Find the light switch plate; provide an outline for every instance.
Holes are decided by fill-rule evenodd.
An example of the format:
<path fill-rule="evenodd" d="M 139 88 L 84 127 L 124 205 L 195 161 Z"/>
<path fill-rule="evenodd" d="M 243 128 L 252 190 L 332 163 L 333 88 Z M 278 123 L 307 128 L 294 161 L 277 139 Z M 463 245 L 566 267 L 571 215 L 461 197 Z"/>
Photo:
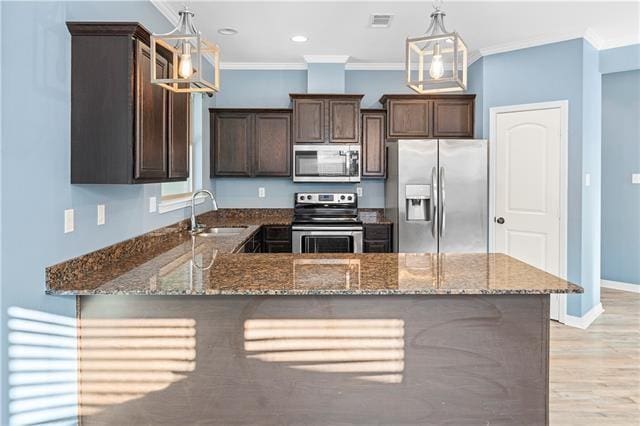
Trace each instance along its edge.
<path fill-rule="evenodd" d="M 362 197 L 363 195 L 363 188 L 360 186 L 358 186 L 356 190 L 357 190 L 357 195 L 358 197 Z"/>
<path fill-rule="evenodd" d="M 69 233 L 74 231 L 74 210 L 72 209 L 66 209 L 64 212 L 64 233 Z"/>
<path fill-rule="evenodd" d="M 586 173 L 585 176 L 585 186 L 587 187 L 591 186 L 591 177 L 590 173 Z"/>
<path fill-rule="evenodd" d="M 640 173 L 633 173 L 632 176 L 632 184 L 640 184 Z"/>
<path fill-rule="evenodd" d="M 156 212 L 157 208 L 157 202 L 156 197 L 150 197 L 149 200 L 149 212 L 152 213 Z"/>
<path fill-rule="evenodd" d="M 104 204 L 101 204 L 97 205 L 97 225 L 104 225 L 106 220 L 106 211 L 105 206 Z"/>
<path fill-rule="evenodd" d="M 266 191 L 264 187 L 259 187 L 258 192 L 259 199 L 260 198 L 265 198 L 266 196 Z"/>

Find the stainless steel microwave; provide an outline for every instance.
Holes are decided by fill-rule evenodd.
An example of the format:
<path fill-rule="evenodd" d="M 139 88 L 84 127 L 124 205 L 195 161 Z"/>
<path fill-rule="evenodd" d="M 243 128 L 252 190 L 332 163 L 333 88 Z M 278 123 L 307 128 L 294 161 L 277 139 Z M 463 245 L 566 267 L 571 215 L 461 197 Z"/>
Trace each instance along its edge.
<path fill-rule="evenodd" d="M 360 182 L 361 178 L 360 155 L 360 145 L 321 144 L 301 144 L 299 145 L 294 145 L 293 154 L 293 182 Z"/>

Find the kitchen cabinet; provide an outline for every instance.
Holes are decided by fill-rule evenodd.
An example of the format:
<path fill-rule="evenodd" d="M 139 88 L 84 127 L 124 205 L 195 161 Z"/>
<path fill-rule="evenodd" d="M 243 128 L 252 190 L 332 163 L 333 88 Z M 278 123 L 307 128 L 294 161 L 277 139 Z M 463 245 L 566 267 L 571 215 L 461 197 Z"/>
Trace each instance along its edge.
<path fill-rule="evenodd" d="M 356 144 L 360 142 L 360 103 L 363 95 L 319 94 L 290 94 L 293 104 L 293 143 L 335 143 Z"/>
<path fill-rule="evenodd" d="M 385 253 L 392 252 L 392 224 L 364 224 L 363 247 L 363 252 L 368 253 Z"/>
<path fill-rule="evenodd" d="M 292 253 L 291 232 L 291 227 L 284 225 L 267 225 L 262 227 L 263 229 L 263 236 L 262 251 L 265 253 Z"/>
<path fill-rule="evenodd" d="M 252 147 L 254 114 L 245 112 L 221 112 L 214 115 L 212 122 L 213 128 L 211 134 L 213 141 L 211 152 L 212 158 L 211 160 L 213 176 L 245 176 L 250 177 L 252 174 L 252 157 L 251 153 Z"/>
<path fill-rule="evenodd" d="M 237 251 L 239 253 L 261 253 L 262 249 L 262 229 L 260 229 L 252 235 Z"/>
<path fill-rule="evenodd" d="M 291 176 L 291 110 L 247 109 L 211 109 L 211 136 L 212 142 L 211 157 L 211 176 L 234 176 L 238 177 L 273 176 Z"/>
<path fill-rule="evenodd" d="M 446 138 L 474 138 L 474 111 L 475 95 L 470 94 L 450 95 L 385 95 L 379 100 L 387 112 L 387 139 Z"/>
<path fill-rule="evenodd" d="M 104 22 L 67 22 L 71 36 L 71 183 L 94 184 L 130 184 L 186 180 L 189 175 L 189 94 L 177 95 L 151 83 L 151 54 L 149 46 L 150 33 L 137 22 L 114 23 Z M 173 66 L 170 53 L 161 50 L 154 65 L 158 76 L 168 76 Z"/>
<path fill-rule="evenodd" d="M 386 116 L 384 110 L 362 110 L 362 121 L 361 125 L 362 143 L 362 178 L 385 178 L 386 176 L 385 125 Z"/>

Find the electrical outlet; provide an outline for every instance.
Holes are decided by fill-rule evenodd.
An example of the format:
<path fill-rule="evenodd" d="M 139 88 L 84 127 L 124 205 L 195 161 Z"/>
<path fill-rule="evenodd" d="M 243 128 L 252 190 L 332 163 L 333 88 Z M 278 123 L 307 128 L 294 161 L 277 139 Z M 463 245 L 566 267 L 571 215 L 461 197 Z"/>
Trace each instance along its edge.
<path fill-rule="evenodd" d="M 633 173 L 632 176 L 632 184 L 640 184 L 640 173 Z"/>
<path fill-rule="evenodd" d="M 156 197 L 150 197 L 149 200 L 149 212 L 152 213 L 156 212 L 157 208 L 157 202 Z"/>
<path fill-rule="evenodd" d="M 359 186 L 355 189 L 357 190 L 357 195 L 358 197 L 362 197 L 363 195 L 363 187 Z"/>
<path fill-rule="evenodd" d="M 72 209 L 66 209 L 64 212 L 64 233 L 69 233 L 74 231 L 74 210 Z"/>
<path fill-rule="evenodd" d="M 265 198 L 266 196 L 266 191 L 264 187 L 259 187 L 258 192 L 259 199 L 260 198 Z"/>
<path fill-rule="evenodd" d="M 106 220 L 106 211 L 105 206 L 104 204 L 101 204 L 97 205 L 97 225 L 104 225 Z"/>
<path fill-rule="evenodd" d="M 586 173 L 585 176 L 585 185 L 586 187 L 590 187 L 591 185 L 591 177 L 590 173 Z"/>

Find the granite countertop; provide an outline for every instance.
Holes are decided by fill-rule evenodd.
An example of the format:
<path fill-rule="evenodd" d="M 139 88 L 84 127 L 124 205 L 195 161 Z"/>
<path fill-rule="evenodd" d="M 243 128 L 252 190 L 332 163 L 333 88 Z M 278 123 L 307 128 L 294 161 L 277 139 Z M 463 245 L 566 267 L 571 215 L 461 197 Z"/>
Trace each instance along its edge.
<path fill-rule="evenodd" d="M 240 233 L 212 237 L 190 236 L 183 222 L 47 268 L 47 294 L 75 295 L 339 295 L 495 294 L 526 294 L 581 293 L 582 288 L 503 254 L 250 254 L 235 252 L 263 225 L 287 225 L 292 221 L 288 209 L 249 209 L 245 211 L 218 211 L 201 215 L 198 220 L 210 226 L 247 226 Z M 373 223 L 385 223 L 382 217 L 370 218 Z"/>

